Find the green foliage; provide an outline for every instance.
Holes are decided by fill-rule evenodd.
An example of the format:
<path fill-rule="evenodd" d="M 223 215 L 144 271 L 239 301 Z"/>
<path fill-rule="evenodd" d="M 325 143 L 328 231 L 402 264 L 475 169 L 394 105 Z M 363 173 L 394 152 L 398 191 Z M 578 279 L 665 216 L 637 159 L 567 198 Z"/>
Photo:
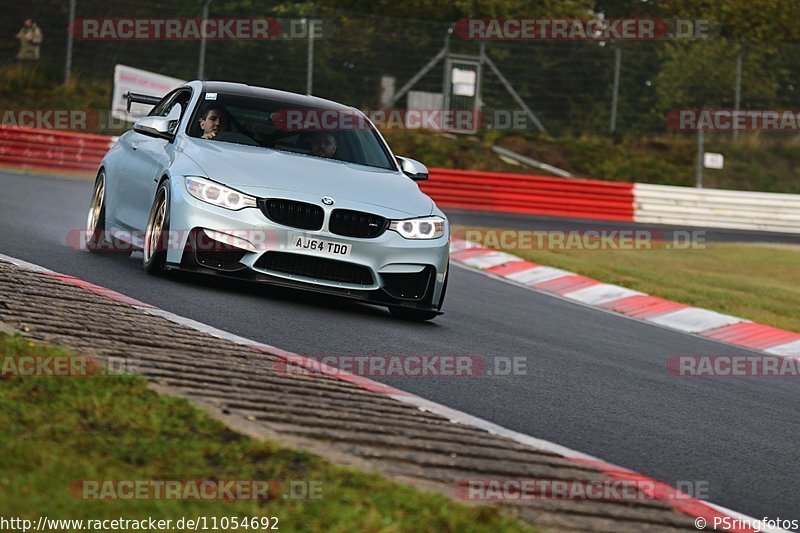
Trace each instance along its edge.
<path fill-rule="evenodd" d="M 495 506 L 465 506 L 440 495 L 424 493 L 381 477 L 333 465 L 316 456 L 281 446 L 278 442 L 252 440 L 230 430 L 181 399 L 159 396 L 149 389 L 144 378 L 129 376 L 97 377 L 17 377 L 0 380 L 0 516 L 34 520 L 42 514 L 52 519 L 102 519 L 151 517 L 176 520 L 182 517 L 279 517 L 280 531 L 535 531 L 529 525 L 518 522 Z M 129 500 L 87 501 L 71 496 L 69 486 L 79 480 L 167 480 L 278 480 L 283 490 L 267 501 Z M 68 354 L 64 350 L 34 344 L 21 337 L 0 334 L 0 362 L 7 356 L 31 355 L 52 356 Z M 306 500 L 284 499 L 289 480 L 319 481 L 323 498 Z"/>
<path fill-rule="evenodd" d="M 665 109 L 670 107 L 683 108 L 733 107 L 736 61 L 741 46 L 743 52 L 742 100 L 749 103 L 772 103 L 780 85 L 779 80 L 788 74 L 787 68 L 775 64 L 778 52 L 774 46 L 761 43 L 736 43 L 723 38 L 704 41 L 694 41 L 670 43 L 664 49 L 665 61 L 657 78 L 657 88 L 660 106 Z"/>
<path fill-rule="evenodd" d="M 663 0 L 661 7 L 665 16 L 686 19 L 700 18 L 710 20 L 720 29 L 723 36 L 735 39 L 774 41 L 793 41 L 800 38 L 800 4 L 794 0 Z"/>
<path fill-rule="evenodd" d="M 73 79 L 69 85 L 63 85 L 56 80 L 60 73 L 47 63 L 35 65 L 7 65 L 0 68 L 0 98 L 5 109 L 105 109 L 110 107 L 111 93 L 111 84 Z"/>

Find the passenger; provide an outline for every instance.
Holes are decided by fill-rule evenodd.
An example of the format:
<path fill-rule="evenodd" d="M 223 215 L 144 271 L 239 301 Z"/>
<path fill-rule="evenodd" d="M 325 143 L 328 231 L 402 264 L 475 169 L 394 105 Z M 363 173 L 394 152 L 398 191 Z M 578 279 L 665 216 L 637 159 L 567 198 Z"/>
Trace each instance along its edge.
<path fill-rule="evenodd" d="M 309 138 L 309 142 L 311 149 L 311 154 L 320 157 L 330 157 L 337 151 L 337 143 L 335 138 L 331 133 L 318 132 L 312 134 Z"/>
<path fill-rule="evenodd" d="M 201 139 L 213 139 L 219 133 L 228 131 L 229 127 L 228 111 L 222 105 L 210 105 L 205 109 L 204 114 L 199 120 L 200 127 L 203 132 Z"/>

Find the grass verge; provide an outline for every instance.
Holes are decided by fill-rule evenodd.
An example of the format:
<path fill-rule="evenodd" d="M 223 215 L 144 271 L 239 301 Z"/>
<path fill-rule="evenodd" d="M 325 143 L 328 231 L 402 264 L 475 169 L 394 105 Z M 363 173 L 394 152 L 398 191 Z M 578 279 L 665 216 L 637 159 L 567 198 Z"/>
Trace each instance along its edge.
<path fill-rule="evenodd" d="M 145 379 L 133 376 L 106 376 L 98 377 L 0 377 L 0 517 L 20 517 L 35 520 L 41 515 L 58 519 L 140 519 L 150 517 L 169 519 L 208 517 L 209 528 L 211 517 L 278 517 L 280 531 L 533 531 L 496 507 L 463 505 L 436 494 L 424 493 L 377 476 L 333 465 L 311 454 L 289 449 L 275 442 L 253 440 L 235 433 L 181 399 L 160 396 L 148 389 Z M 166 480 L 280 480 L 285 488 L 290 480 L 317 481 L 323 497 L 311 500 L 284 500 L 280 494 L 263 501 L 207 502 L 193 500 L 91 501 L 73 498 L 68 487 L 77 480 Z M 57 347 L 40 346 L 21 337 L 0 333 L 0 365 L 11 356 L 29 355 L 50 356 L 68 355 Z"/>
<path fill-rule="evenodd" d="M 740 243 L 713 243 L 699 249 L 603 250 L 502 250 L 533 262 L 570 271 L 608 283 L 619 285 L 671 300 L 736 316 L 791 331 L 800 332 L 800 246 Z M 467 228 L 483 230 L 487 228 Z"/>

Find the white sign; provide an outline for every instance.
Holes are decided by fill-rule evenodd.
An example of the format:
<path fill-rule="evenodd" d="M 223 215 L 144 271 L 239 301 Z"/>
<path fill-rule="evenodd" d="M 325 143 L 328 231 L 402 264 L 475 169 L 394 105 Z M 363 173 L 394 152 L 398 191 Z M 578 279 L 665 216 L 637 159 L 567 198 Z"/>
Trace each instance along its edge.
<path fill-rule="evenodd" d="M 456 68 L 452 68 L 452 74 L 453 96 L 464 96 L 471 97 L 475 96 L 477 74 L 475 70 L 468 70 Z"/>
<path fill-rule="evenodd" d="M 704 152 L 704 167 L 714 169 L 722 169 L 724 165 L 724 158 L 723 154 L 717 153 L 708 152 Z"/>
<path fill-rule="evenodd" d="M 380 102 L 382 108 L 389 107 L 393 99 L 395 94 L 395 90 L 396 78 L 391 76 L 381 76 L 381 89 Z"/>
<path fill-rule="evenodd" d="M 404 122 L 405 129 L 417 129 L 426 126 L 436 130 L 441 129 L 441 118 L 439 118 L 444 105 L 444 96 L 440 93 L 436 93 L 420 91 L 409 91 L 407 98 L 407 107 L 408 111 L 405 115 Z M 422 121 L 422 117 L 429 117 L 437 120 Z M 414 113 L 417 111 L 421 113 Z"/>
<path fill-rule="evenodd" d="M 148 113 L 153 107 L 145 104 L 135 103 L 131 104 L 131 112 L 127 113 L 127 101 L 126 94 L 130 92 L 158 97 L 162 97 L 175 88 L 185 83 L 185 80 L 178 79 L 119 64 L 114 68 L 114 82 L 112 94 L 112 118 L 132 122 Z"/>

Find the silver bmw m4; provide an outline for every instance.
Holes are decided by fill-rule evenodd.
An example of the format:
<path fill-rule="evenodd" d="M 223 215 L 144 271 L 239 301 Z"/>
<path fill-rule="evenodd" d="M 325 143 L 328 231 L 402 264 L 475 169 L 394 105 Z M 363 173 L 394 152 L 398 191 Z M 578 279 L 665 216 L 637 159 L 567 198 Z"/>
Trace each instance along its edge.
<path fill-rule="evenodd" d="M 445 216 L 415 182 L 429 178 L 427 168 L 414 160 L 394 156 L 383 137 L 360 111 L 325 99 L 234 83 L 191 81 L 163 97 L 128 94 L 128 101 L 154 105 L 149 115 L 138 120 L 105 155 L 98 171 L 87 222 L 87 247 L 92 251 L 142 252 L 144 270 L 155 275 L 173 269 L 227 276 L 333 294 L 389 307 L 394 316 L 425 321 L 441 314 L 448 274 L 449 227 Z"/>

